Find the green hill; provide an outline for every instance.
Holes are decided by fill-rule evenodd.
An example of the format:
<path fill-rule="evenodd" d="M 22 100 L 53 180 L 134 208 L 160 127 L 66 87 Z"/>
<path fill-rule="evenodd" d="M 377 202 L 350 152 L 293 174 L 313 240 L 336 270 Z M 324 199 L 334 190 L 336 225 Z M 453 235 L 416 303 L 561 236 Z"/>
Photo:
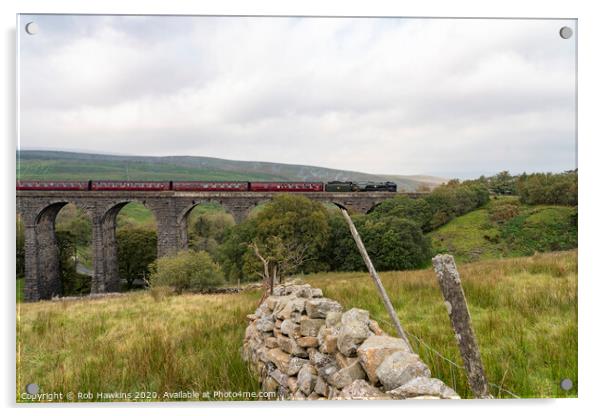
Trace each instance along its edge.
<path fill-rule="evenodd" d="M 436 253 L 451 253 L 459 262 L 469 262 L 487 259 L 531 255 L 537 252 L 567 250 L 577 247 L 577 207 L 541 205 L 530 206 L 521 204 L 513 197 L 499 197 L 490 201 L 486 206 L 454 219 L 447 224 L 429 233 L 432 241 L 433 249 Z"/>
<path fill-rule="evenodd" d="M 376 175 L 359 172 L 339 170 L 312 166 L 246 161 L 237 161 L 207 157 L 185 156 L 173 156 L 159 157 L 106 155 L 53 151 L 23 150 L 17 152 L 17 178 L 24 180 L 39 180 L 46 179 L 69 180 L 100 179 L 163 180 L 220 180 L 267 181 L 271 180 L 294 181 L 328 181 L 332 180 L 381 181 L 390 180 L 396 182 L 400 190 L 413 191 L 423 184 L 430 187 L 443 183 L 447 179 L 422 175 Z"/>

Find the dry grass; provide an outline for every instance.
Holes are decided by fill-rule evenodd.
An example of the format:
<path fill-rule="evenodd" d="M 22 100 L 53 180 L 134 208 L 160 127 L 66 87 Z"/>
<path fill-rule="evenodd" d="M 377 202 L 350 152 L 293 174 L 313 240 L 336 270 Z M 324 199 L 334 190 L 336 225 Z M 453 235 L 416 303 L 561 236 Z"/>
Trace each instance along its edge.
<path fill-rule="evenodd" d="M 105 299 L 19 304 L 18 323 L 17 392 L 22 392 L 26 384 L 34 382 L 40 385 L 42 392 L 154 392 L 200 391 L 258 391 L 259 387 L 249 372 L 239 353 L 246 325 L 245 315 L 253 311 L 259 298 L 259 292 L 249 292 L 233 295 L 191 295 L 169 296 L 161 292 L 146 292 Z M 531 257 L 487 261 L 459 266 L 488 377 L 490 381 L 523 397 L 564 397 L 577 395 L 577 252 L 572 251 L 538 255 Z M 417 271 L 381 273 L 384 283 L 406 329 L 455 362 L 462 363 L 434 274 L 430 269 Z M 324 289 L 325 295 L 338 300 L 346 307 L 367 308 L 389 333 L 395 334 L 367 273 L 326 273 L 302 277 L 308 282 Z M 464 397 L 470 397 L 464 374 L 418 342 L 414 342 L 414 348 L 428 364 L 433 374 L 452 386 Z M 576 386 L 566 393 L 558 387 L 562 378 L 571 378 Z M 494 387 L 493 392 L 497 397 L 510 397 Z"/>
<path fill-rule="evenodd" d="M 459 266 L 460 272 L 489 381 L 522 397 L 572 397 L 577 395 L 577 251 L 570 251 L 534 255 L 530 257 L 486 261 Z M 424 341 L 431 347 L 456 363 L 462 363 L 434 272 L 430 270 L 381 273 L 383 282 L 406 330 Z M 366 273 L 331 273 L 305 276 L 307 282 L 324 289 L 324 295 L 338 300 L 347 308 L 354 306 L 368 310 L 391 335 L 395 333 L 371 280 Z M 412 337 L 413 347 L 428 364 L 434 376 L 442 379 L 465 397 L 471 396 L 463 373 Z M 568 393 L 560 389 L 559 382 L 565 378 L 571 378 L 576 386 Z M 497 388 L 492 388 L 493 394 L 498 397 L 511 397 Z"/>
<path fill-rule="evenodd" d="M 163 293 L 150 292 L 105 299 L 20 304 L 18 318 L 17 391 L 22 392 L 27 383 L 38 383 L 42 392 L 155 392 L 161 396 L 164 392 L 193 391 L 203 392 L 226 391 L 258 391 L 259 387 L 249 372 L 239 353 L 246 325 L 245 315 L 254 310 L 260 293 L 243 293 L 235 295 L 193 295 L 167 296 Z"/>

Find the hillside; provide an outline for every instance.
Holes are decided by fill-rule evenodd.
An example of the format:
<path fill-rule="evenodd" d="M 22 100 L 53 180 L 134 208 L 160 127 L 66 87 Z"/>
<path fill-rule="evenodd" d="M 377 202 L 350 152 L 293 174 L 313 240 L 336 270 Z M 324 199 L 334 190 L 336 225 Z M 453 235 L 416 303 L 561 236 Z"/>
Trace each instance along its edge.
<path fill-rule="evenodd" d="M 245 180 L 320 181 L 340 180 L 373 181 L 381 181 L 390 180 L 396 182 L 400 190 L 413 191 L 420 185 L 434 186 L 447 181 L 443 178 L 421 175 L 376 175 L 359 172 L 330 169 L 322 167 L 249 161 L 238 161 L 206 157 L 188 156 L 174 156 L 158 157 L 105 155 L 52 151 L 22 150 L 17 153 L 17 177 L 24 180 L 47 179 L 77 180 L 88 179 L 175 180 Z"/>
<path fill-rule="evenodd" d="M 557 205 L 536 205 L 532 206 L 520 204 L 515 197 L 499 197 L 490 201 L 486 206 L 454 219 L 447 224 L 429 233 L 435 253 L 452 253 L 459 262 L 470 262 L 479 260 L 531 255 L 537 252 L 545 252 L 571 249 L 577 247 L 577 208 Z"/>

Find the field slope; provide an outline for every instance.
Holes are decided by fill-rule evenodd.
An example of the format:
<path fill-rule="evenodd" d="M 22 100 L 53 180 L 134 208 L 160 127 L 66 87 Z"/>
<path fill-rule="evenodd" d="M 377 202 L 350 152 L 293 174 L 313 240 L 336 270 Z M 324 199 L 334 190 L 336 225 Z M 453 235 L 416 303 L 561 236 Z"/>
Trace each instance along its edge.
<path fill-rule="evenodd" d="M 253 311 L 259 298 L 259 292 L 247 292 L 231 295 L 185 295 L 163 298 L 150 292 L 137 292 L 118 297 L 101 299 L 18 304 L 17 339 L 17 391 L 22 391 L 27 383 L 36 382 L 43 392 L 67 392 L 71 391 L 112 392 L 158 391 L 160 396 L 166 391 L 258 391 L 259 387 L 249 372 L 239 353 L 246 325 L 245 315 Z M 577 395 L 577 252 L 569 251 L 519 258 L 478 262 L 461 266 L 460 270 L 489 381 L 522 397 L 564 397 Z M 436 354 L 434 350 L 457 363 L 461 361 L 434 274 L 431 270 L 382 273 L 382 278 L 403 323 L 412 337 L 415 349 L 430 367 L 434 376 L 442 379 L 465 397 L 470 397 L 463 373 Z M 298 277 L 324 290 L 325 295 L 339 300 L 346 308 L 357 307 L 369 310 L 387 332 L 394 333 L 372 283 L 366 273 L 322 273 Z M 576 387 L 568 392 L 561 390 L 558 383 L 564 378 L 572 378 Z M 507 392 L 494 388 L 493 393 L 498 397 L 511 397 Z M 425 341 L 432 349 L 417 341 L 414 335 Z"/>

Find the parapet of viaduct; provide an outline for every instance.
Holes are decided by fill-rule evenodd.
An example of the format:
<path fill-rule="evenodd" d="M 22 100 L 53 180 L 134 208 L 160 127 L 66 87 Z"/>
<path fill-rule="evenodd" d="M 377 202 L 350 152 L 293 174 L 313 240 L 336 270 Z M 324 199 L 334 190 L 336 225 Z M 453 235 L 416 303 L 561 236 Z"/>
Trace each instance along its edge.
<path fill-rule="evenodd" d="M 389 336 L 380 329 L 376 321 L 370 319 L 368 311 L 354 308 L 344 312 L 342 306 L 334 300 L 323 297 L 322 290 L 306 284 L 300 285 L 289 284 L 275 287 L 273 293 L 248 318 L 250 322 L 246 330 L 242 353 L 258 377 L 263 391 L 276 392 L 279 398 L 295 400 L 344 399 L 382 400 L 397 399 L 460 399 L 457 393 L 438 379 L 432 377 L 429 369 L 402 339 Z"/>

